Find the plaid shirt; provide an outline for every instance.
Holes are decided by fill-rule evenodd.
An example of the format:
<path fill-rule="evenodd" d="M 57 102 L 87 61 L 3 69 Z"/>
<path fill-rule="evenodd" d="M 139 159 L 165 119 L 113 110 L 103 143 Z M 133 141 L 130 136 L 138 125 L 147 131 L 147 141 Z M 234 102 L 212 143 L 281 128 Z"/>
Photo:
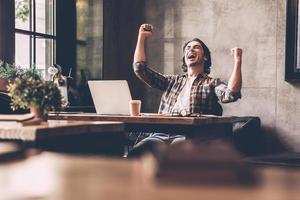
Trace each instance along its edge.
<path fill-rule="evenodd" d="M 196 114 L 205 114 L 222 115 L 222 108 L 219 103 L 219 99 L 222 103 L 226 103 L 235 101 L 239 98 L 241 98 L 240 92 L 234 93 L 230 91 L 225 83 L 220 81 L 220 79 L 215 79 L 210 77 L 206 74 L 203 75 L 199 74 L 192 84 L 190 95 L 190 110 L 182 112 L 182 111 L 173 109 L 178 97 L 180 93 L 184 87 L 187 80 L 187 73 L 183 75 L 164 75 L 157 72 L 147 67 L 147 62 L 135 62 L 134 65 L 134 71 L 138 78 L 145 82 L 148 86 L 164 91 L 161 100 L 158 112 L 162 114 L 179 114 L 183 115 Z"/>

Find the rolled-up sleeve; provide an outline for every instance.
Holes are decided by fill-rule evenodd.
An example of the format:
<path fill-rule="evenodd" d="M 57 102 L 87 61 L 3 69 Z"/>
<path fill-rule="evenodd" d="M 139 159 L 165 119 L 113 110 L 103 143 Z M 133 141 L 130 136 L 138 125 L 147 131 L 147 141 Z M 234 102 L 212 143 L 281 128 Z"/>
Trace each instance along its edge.
<path fill-rule="evenodd" d="M 213 85 L 214 83 L 215 91 L 215 92 L 217 96 L 222 103 L 228 103 L 236 101 L 240 98 L 241 98 L 241 92 L 233 92 L 228 88 L 227 84 L 226 84 L 219 79 L 215 79 Z"/>
<path fill-rule="evenodd" d="M 170 81 L 174 78 L 172 75 L 164 75 L 152 69 L 148 68 L 147 63 L 143 61 L 141 62 L 137 62 L 133 63 L 133 68 L 135 73 L 137 77 L 148 85 L 148 86 L 162 90 L 166 90 L 168 86 Z"/>

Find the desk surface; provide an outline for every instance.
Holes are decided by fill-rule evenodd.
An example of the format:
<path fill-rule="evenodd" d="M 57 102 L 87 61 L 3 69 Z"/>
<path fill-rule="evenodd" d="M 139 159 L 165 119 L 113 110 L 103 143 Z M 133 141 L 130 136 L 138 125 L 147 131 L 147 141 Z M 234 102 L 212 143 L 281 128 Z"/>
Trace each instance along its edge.
<path fill-rule="evenodd" d="M 208 116 L 190 117 L 178 117 L 156 114 L 147 114 L 139 116 L 132 116 L 110 115 L 98 115 L 95 113 L 49 113 L 49 119 L 62 120 L 72 120 L 95 121 L 121 121 L 128 124 L 166 124 L 189 125 L 198 125 L 215 123 L 231 123 L 231 117 Z"/>
<path fill-rule="evenodd" d="M 158 184 L 153 180 L 145 178 L 142 166 L 140 162 L 136 160 L 116 159 L 105 157 L 72 156 L 52 153 L 41 153 L 41 154 L 28 157 L 27 159 L 16 162 L 8 163 L 0 163 L 0 189 L 1 199 L 37 199 L 76 200 L 87 199 L 91 200 L 98 199 L 109 199 L 138 200 L 142 199 L 146 200 L 154 199 L 158 200 L 167 199 L 177 200 L 188 199 L 200 199 L 245 200 L 279 200 L 283 199 L 294 200 L 299 199 L 300 193 L 300 170 L 296 168 L 262 168 L 257 171 L 262 180 L 260 185 L 248 186 L 230 185 L 232 186 L 196 185 L 166 185 Z"/>
<path fill-rule="evenodd" d="M 232 138 L 232 118 L 230 117 L 209 116 L 189 117 L 177 117 L 164 115 L 154 114 L 144 114 L 140 116 L 131 116 L 109 115 L 99 115 L 95 113 L 49 113 L 49 119 L 62 120 L 72 120 L 95 121 L 122 121 L 125 125 L 125 131 L 130 132 L 159 132 L 177 134 L 182 134 L 189 135 L 189 137 L 193 137 L 196 135 L 202 135 L 204 134 L 216 137 L 221 137 Z"/>
<path fill-rule="evenodd" d="M 39 125 L 24 126 L 20 123 L 12 121 L 0 121 L 0 139 L 12 139 L 28 141 L 34 141 L 39 139 L 43 139 L 57 136 L 66 135 L 75 135 L 89 133 L 99 133 L 120 132 L 124 132 L 124 125 L 122 122 L 110 121 L 92 122 L 82 121 L 60 120 L 49 120 Z"/>

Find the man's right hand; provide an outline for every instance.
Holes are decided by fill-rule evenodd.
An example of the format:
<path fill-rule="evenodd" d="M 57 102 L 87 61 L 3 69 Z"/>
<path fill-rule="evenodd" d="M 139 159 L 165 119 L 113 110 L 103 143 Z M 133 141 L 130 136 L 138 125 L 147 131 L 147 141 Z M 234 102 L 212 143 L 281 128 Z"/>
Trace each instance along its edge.
<path fill-rule="evenodd" d="M 139 37 L 147 38 L 148 37 L 152 36 L 153 32 L 153 27 L 154 29 L 153 25 L 149 24 L 142 24 L 139 29 Z"/>
<path fill-rule="evenodd" d="M 146 61 L 145 46 L 145 39 L 151 36 L 152 36 L 153 32 L 153 26 L 150 24 L 142 24 L 139 29 L 139 34 L 135 51 L 134 56 L 134 63 L 142 61 Z"/>

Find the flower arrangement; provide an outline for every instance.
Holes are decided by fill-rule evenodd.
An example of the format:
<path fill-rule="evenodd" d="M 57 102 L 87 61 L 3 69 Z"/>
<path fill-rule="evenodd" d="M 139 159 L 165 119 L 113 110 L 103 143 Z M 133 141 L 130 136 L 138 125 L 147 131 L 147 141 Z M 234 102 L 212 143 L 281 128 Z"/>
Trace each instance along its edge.
<path fill-rule="evenodd" d="M 12 99 L 11 107 L 14 110 L 21 108 L 22 109 L 33 109 L 31 108 L 40 109 L 42 115 L 46 115 L 49 111 L 53 110 L 57 110 L 61 109 L 62 101 L 62 97 L 60 91 L 55 83 L 51 81 L 47 81 L 39 79 L 32 77 L 27 78 L 17 77 L 14 82 L 8 85 L 8 91 Z"/>

